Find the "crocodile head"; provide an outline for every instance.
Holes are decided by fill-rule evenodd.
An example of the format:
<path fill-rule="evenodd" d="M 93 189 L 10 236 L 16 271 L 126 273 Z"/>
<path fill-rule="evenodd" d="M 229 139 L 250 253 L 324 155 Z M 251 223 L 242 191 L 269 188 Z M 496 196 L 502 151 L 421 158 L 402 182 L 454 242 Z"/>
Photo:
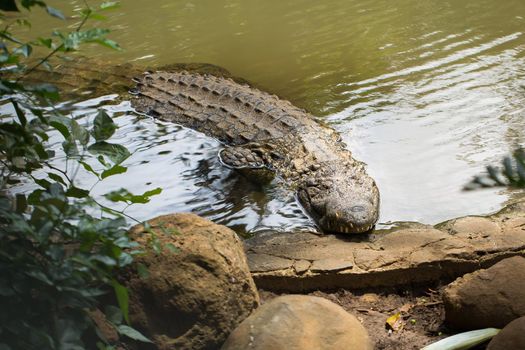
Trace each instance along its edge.
<path fill-rule="evenodd" d="M 344 168 L 340 169 L 336 166 L 332 166 L 324 171 L 320 171 L 314 176 L 308 178 L 298 186 L 298 196 L 301 203 L 318 224 L 323 231 L 342 233 L 361 233 L 369 231 L 373 228 L 378 219 L 379 213 L 379 191 L 374 180 L 367 175 L 364 169 L 352 169 Z"/>

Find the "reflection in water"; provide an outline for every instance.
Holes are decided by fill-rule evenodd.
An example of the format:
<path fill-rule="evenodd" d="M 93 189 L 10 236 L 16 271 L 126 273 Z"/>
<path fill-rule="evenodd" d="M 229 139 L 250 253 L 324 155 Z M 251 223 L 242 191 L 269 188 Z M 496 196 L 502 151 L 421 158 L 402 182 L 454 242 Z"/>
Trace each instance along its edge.
<path fill-rule="evenodd" d="M 303 213 L 292 192 L 273 183 L 263 187 L 250 181 L 236 172 L 228 169 L 220 164 L 217 154 L 221 146 L 218 142 L 200 133 L 174 124 L 161 122 L 135 114 L 129 103 L 111 104 L 116 95 L 93 99 L 72 105 L 64 104 L 61 109 L 65 113 L 71 113 L 79 123 L 89 125 L 98 107 L 104 107 L 120 126 L 111 141 L 126 145 L 133 155 L 123 163 L 128 169 L 126 173 L 104 179 L 102 183 L 94 188 L 93 194 L 102 202 L 114 208 L 119 206 L 104 200 L 103 194 L 123 187 L 135 193 L 141 193 L 160 186 L 164 190 L 148 204 L 131 206 L 125 212 L 140 221 L 160 215 L 178 212 L 193 212 L 230 227 L 242 235 L 249 235 L 261 230 L 274 229 L 285 231 L 300 230 L 315 230 L 315 224 Z M 97 181 L 89 172 L 79 169 L 75 181 L 80 188 L 90 188 Z M 62 139 L 58 133 L 53 133 L 49 141 L 54 149 L 60 150 Z M 59 151 L 53 165 L 65 169 L 64 156 Z M 10 105 L 0 106 L 0 114 L 14 114 L 9 109 Z M 102 166 L 92 158 L 87 161 L 98 172 Z M 17 190 L 23 191 L 29 189 L 23 186 Z"/>
<path fill-rule="evenodd" d="M 193 212 L 230 227 L 242 234 L 250 233 L 267 228 L 275 228 L 285 231 L 293 229 L 314 229 L 314 223 L 304 215 L 295 200 L 293 193 L 277 186 L 271 185 L 265 188 L 251 182 L 236 172 L 230 170 L 221 165 L 217 156 L 220 146 L 218 142 L 199 133 L 173 124 L 158 122 L 151 119 L 133 115 L 128 105 L 124 104 L 117 108 L 127 113 L 118 117 L 120 142 L 128 146 L 133 155 L 127 163 L 129 167 L 128 172 L 122 177 L 109 178 L 101 189 L 125 187 L 138 192 L 159 186 L 163 188 L 162 194 L 156 197 L 148 205 L 129 208 L 129 214 L 142 219 L 174 212 Z"/>
<path fill-rule="evenodd" d="M 154 6 L 137 1 L 125 3 L 105 24 L 113 30 L 112 37 L 127 50 L 121 54 L 97 50 L 88 54 L 103 56 L 106 61 L 132 61 L 146 65 L 161 65 L 178 62 L 206 62 L 225 67 L 235 75 L 240 76 L 322 116 L 339 131 L 357 157 L 368 163 L 370 173 L 377 179 L 382 195 L 381 221 L 414 220 L 432 223 L 460 215 L 487 213 L 498 209 L 509 197 L 508 193 L 491 190 L 469 193 L 461 192 L 462 185 L 489 163 L 494 162 L 524 140 L 525 72 L 525 2 L 521 0 L 496 1 L 492 0 L 367 0 L 227 1 L 158 0 Z M 221 167 L 215 157 L 219 144 L 195 132 L 134 117 L 127 111 L 118 120 L 123 124 L 122 141 L 136 149 L 124 186 L 141 191 L 146 180 L 165 188 L 161 198 L 138 213 L 151 215 L 178 210 L 191 210 L 232 226 L 255 230 L 265 226 L 306 227 L 312 224 L 303 215 L 289 192 L 273 187 L 262 189 Z M 58 23 L 36 13 L 32 31 Z M 83 6 L 80 0 L 70 0 L 72 7 Z"/>

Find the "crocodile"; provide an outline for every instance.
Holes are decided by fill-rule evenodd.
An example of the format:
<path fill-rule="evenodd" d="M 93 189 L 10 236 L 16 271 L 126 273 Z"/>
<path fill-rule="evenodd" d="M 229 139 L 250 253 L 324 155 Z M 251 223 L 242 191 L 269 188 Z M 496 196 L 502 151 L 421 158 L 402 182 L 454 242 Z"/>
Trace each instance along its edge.
<path fill-rule="evenodd" d="M 377 222 L 379 210 L 379 192 L 375 182 L 366 172 L 364 163 L 354 159 L 351 153 L 334 130 L 320 123 L 310 114 L 275 96 L 225 78 L 188 72 L 150 71 L 136 78 L 136 85 L 131 91 L 134 95 L 131 103 L 137 111 L 161 119 L 177 123 L 202 132 L 219 140 L 226 146 L 219 152 L 220 161 L 226 166 L 235 169 L 272 170 L 297 191 L 297 197 L 307 212 L 323 230 L 344 233 L 357 233 L 369 231 Z"/>
<path fill-rule="evenodd" d="M 370 231 L 378 220 L 380 196 L 375 181 L 367 174 L 364 163 L 355 159 L 336 131 L 322 123 L 309 113 L 276 96 L 253 87 L 243 81 L 235 80 L 225 74 L 212 74 L 181 69 L 184 65 L 155 70 L 143 71 L 129 64 L 105 69 L 88 61 L 74 64 L 68 63 L 60 69 L 55 68 L 53 83 L 73 87 L 82 85 L 79 80 L 87 81 L 93 89 L 103 89 L 107 92 L 125 87 L 131 94 L 131 104 L 138 112 L 199 131 L 222 142 L 224 146 L 217 155 L 224 166 L 248 173 L 250 177 L 258 178 L 267 173 L 277 174 L 287 186 L 296 191 L 297 198 L 305 210 L 316 222 L 323 231 L 342 233 L 361 233 Z M 130 75 L 135 75 L 132 86 Z"/>

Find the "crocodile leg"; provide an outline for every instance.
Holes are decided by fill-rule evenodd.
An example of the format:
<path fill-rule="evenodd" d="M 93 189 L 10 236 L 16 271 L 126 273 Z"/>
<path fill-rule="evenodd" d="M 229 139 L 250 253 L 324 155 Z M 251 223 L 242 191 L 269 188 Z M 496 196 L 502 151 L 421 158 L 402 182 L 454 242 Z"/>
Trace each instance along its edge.
<path fill-rule="evenodd" d="M 219 152 L 219 158 L 222 164 L 230 168 L 235 169 L 245 176 L 249 179 L 259 183 L 268 183 L 272 181 L 275 176 L 274 172 L 268 168 L 267 156 L 264 151 L 257 143 L 250 143 L 239 146 L 230 146 L 226 147 Z"/>
<path fill-rule="evenodd" d="M 266 167 L 267 163 L 265 159 L 264 151 L 260 149 L 255 147 L 251 144 L 245 144 L 247 145 L 235 146 L 230 146 L 223 149 L 219 152 L 219 157 L 221 161 L 225 166 L 236 169 L 247 168 L 258 169 Z"/>

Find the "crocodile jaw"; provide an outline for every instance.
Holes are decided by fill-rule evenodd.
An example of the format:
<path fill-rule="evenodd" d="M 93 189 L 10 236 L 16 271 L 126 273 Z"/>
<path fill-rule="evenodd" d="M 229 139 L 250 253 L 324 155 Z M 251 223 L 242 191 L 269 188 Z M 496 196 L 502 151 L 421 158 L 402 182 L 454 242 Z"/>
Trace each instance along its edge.
<path fill-rule="evenodd" d="M 339 233 L 363 233 L 372 230 L 378 218 L 378 206 L 369 202 L 354 202 L 352 201 L 346 202 L 351 206 L 347 207 L 342 207 L 339 205 L 339 201 L 334 201 L 330 198 L 325 205 L 326 209 L 324 215 L 319 218 L 318 221 L 319 226 L 325 231 Z"/>
<path fill-rule="evenodd" d="M 378 219 L 379 215 L 379 191 L 374 181 L 365 174 L 365 178 L 361 178 L 360 181 L 352 181 L 348 178 L 339 178 L 326 184 L 317 184 L 314 188 L 305 186 L 298 189 L 298 197 L 302 205 L 323 231 L 329 232 L 350 234 L 367 232 L 372 230 Z"/>

